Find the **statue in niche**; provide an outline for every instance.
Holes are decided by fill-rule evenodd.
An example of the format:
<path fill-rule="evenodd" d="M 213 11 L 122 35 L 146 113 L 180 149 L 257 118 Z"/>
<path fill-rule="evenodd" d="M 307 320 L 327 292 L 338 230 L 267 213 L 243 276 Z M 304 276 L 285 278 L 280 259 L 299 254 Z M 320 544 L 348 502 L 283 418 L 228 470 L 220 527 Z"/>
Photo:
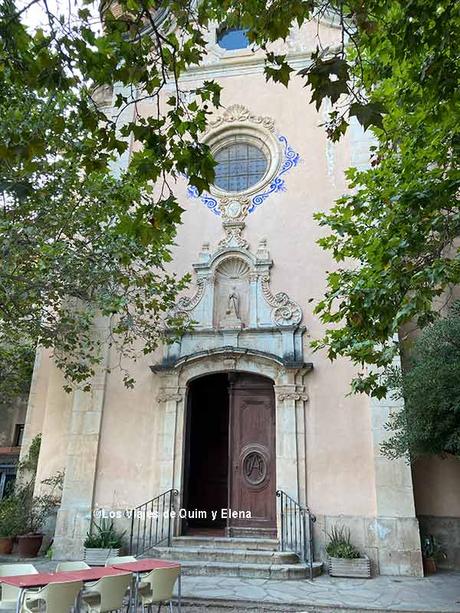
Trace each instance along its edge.
<path fill-rule="evenodd" d="M 241 329 L 243 326 L 239 313 L 240 309 L 240 297 L 237 291 L 236 287 L 233 287 L 228 297 L 227 302 L 227 307 L 225 311 L 225 317 L 221 320 L 220 325 L 221 328 L 232 329 Z"/>
<path fill-rule="evenodd" d="M 236 287 L 233 287 L 228 299 L 228 306 L 226 311 L 226 315 L 230 318 L 234 318 L 239 320 L 239 295 L 236 290 Z"/>

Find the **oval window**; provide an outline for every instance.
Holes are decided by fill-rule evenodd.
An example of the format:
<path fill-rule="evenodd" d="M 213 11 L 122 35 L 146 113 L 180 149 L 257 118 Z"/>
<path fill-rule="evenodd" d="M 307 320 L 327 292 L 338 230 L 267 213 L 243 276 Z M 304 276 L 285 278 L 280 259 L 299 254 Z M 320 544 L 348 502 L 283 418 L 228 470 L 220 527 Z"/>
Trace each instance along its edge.
<path fill-rule="evenodd" d="M 247 37 L 247 29 L 237 28 L 224 28 L 226 27 L 220 29 L 217 33 L 217 44 L 222 48 L 226 50 L 234 50 L 247 48 L 249 45 L 249 41 Z"/>
<path fill-rule="evenodd" d="M 263 151 L 254 145 L 248 143 L 241 142 L 227 145 L 213 155 L 217 163 L 215 170 L 215 179 L 214 184 L 219 188 L 228 192 L 238 192 L 246 190 L 259 182 L 266 173 L 268 165 L 268 161 L 266 156 Z"/>

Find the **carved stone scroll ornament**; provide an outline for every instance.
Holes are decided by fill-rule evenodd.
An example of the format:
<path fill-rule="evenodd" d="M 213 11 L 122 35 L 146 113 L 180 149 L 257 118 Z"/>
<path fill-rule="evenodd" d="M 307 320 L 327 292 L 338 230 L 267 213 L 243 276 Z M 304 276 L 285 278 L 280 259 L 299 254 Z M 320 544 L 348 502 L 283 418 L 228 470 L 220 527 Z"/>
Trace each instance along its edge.
<path fill-rule="evenodd" d="M 218 250 L 225 250 L 230 248 L 235 247 L 246 250 L 250 249 L 249 248 L 249 243 L 242 235 L 245 225 L 243 222 L 224 222 L 223 226 L 225 233 L 225 237 L 220 240 L 218 246 Z"/>
<path fill-rule="evenodd" d="M 205 278 L 198 278 L 196 282 L 197 287 L 196 291 L 194 295 L 190 297 L 181 297 L 178 301 L 174 310 L 174 314 L 181 317 L 186 321 L 190 320 L 190 312 L 198 305 L 202 298 L 204 294 L 206 282 Z"/>
<path fill-rule="evenodd" d="M 268 304 L 273 307 L 272 316 L 273 322 L 279 326 L 294 326 L 299 324 L 302 319 L 302 311 L 299 305 L 290 299 L 288 295 L 284 292 L 278 292 L 276 295 L 272 294 L 270 287 L 270 278 L 268 274 L 262 278 L 262 289 L 264 297 Z"/>
<path fill-rule="evenodd" d="M 208 121 L 207 130 L 213 129 L 225 123 L 245 122 L 249 122 L 260 125 L 272 132 L 274 131 L 274 121 L 272 118 L 264 116 L 258 116 L 252 113 L 245 107 L 238 104 L 230 106 L 221 114 L 217 117 Z"/>

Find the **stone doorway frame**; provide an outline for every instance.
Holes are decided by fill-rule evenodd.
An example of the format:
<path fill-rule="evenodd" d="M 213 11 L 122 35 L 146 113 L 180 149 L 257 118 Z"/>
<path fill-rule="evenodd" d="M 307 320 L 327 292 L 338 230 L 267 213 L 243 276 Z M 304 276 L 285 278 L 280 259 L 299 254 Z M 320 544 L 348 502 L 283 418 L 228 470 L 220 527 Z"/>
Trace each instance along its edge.
<path fill-rule="evenodd" d="M 153 372 L 160 378 L 160 391 L 157 399 L 158 405 L 157 455 L 159 466 L 159 493 L 173 488 L 179 490 L 180 494 L 179 506 L 181 506 L 184 487 L 186 418 L 188 384 L 193 380 L 204 375 L 220 373 L 243 372 L 265 376 L 273 381 L 275 394 L 276 447 L 276 489 L 283 490 L 302 505 L 307 506 L 306 435 L 306 405 L 308 398 L 305 382 L 306 375 L 312 368 L 312 364 L 306 364 L 301 367 L 285 365 L 281 359 L 276 356 L 246 349 L 229 347 L 220 349 L 211 350 L 180 359 L 173 366 L 160 366 L 152 367 Z"/>

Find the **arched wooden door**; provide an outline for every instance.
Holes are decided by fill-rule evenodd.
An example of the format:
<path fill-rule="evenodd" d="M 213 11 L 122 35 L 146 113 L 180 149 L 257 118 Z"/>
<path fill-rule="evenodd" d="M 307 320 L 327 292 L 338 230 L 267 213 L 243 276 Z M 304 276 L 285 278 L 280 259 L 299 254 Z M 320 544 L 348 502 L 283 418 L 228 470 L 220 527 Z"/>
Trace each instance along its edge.
<path fill-rule="evenodd" d="M 257 536 L 276 537 L 276 473 L 275 418 L 275 401 L 273 383 L 265 377 L 242 373 L 229 375 L 229 516 L 227 524 L 227 535 L 232 536 Z M 243 517 L 242 513 L 249 511 L 251 517 Z"/>

